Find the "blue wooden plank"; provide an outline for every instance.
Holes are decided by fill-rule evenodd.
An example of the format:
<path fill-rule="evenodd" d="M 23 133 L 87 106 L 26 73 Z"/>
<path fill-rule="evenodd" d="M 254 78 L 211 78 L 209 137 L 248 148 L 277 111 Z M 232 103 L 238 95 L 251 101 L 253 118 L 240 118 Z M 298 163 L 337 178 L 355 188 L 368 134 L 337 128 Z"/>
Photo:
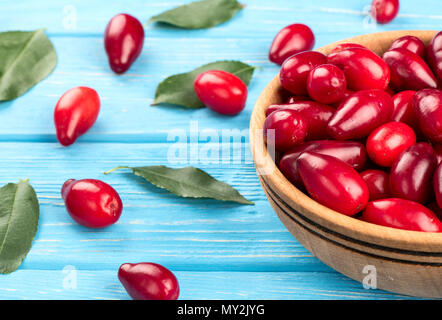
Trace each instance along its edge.
<path fill-rule="evenodd" d="M 372 299 L 410 299 L 410 297 L 392 294 L 379 290 L 366 290 L 357 282 L 338 274 L 329 274 L 310 272 L 293 273 L 289 272 L 186 272 L 173 270 L 179 280 L 180 286 L 180 299 L 200 300 L 215 299 L 236 299 L 240 300 L 257 299 L 324 299 L 328 300 L 341 299 L 355 299 L 359 300 Z M 0 284 L 0 298 L 5 299 L 130 299 L 117 278 L 118 264 L 111 270 L 93 271 L 81 269 L 76 269 L 68 265 L 65 269 L 55 270 L 20 270 L 15 273 L 3 278 Z"/>

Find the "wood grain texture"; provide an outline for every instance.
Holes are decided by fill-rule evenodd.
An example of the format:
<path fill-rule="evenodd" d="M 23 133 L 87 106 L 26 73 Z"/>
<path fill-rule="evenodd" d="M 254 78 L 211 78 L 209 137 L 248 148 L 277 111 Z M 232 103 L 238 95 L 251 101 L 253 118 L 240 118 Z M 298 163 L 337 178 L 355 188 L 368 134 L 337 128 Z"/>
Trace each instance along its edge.
<path fill-rule="evenodd" d="M 442 19 L 439 0 L 402 1 L 400 16 L 389 25 L 366 24 L 363 10 L 370 0 L 314 0 L 307 2 L 275 0 L 241 0 L 247 7 L 230 21 L 211 29 L 190 31 L 155 25 L 147 25 L 145 46 L 140 57 L 126 75 L 115 76 L 107 65 L 102 36 L 106 24 L 113 15 L 122 12 L 133 14 L 145 23 L 151 16 L 190 0 L 153 1 L 148 0 L 114 1 L 59 0 L 18 1 L 0 0 L 1 31 L 45 28 L 56 49 L 59 61 L 53 74 L 17 100 L 0 104 L 0 184 L 28 178 L 35 188 L 41 204 L 41 223 L 32 249 L 19 270 L 13 274 L 0 277 L 0 299 L 33 299 L 123 299 L 127 298 L 116 277 L 116 269 L 123 262 L 152 261 L 164 264 L 176 272 L 181 284 L 182 299 L 401 299 L 405 297 L 376 290 L 364 290 L 359 283 L 337 273 L 314 257 L 292 237 L 273 212 L 261 188 L 250 156 L 236 164 L 203 163 L 191 161 L 190 154 L 177 166 L 192 164 L 203 168 L 220 180 L 230 183 L 247 197 L 256 202 L 255 206 L 240 206 L 205 200 L 182 199 L 150 186 L 122 171 L 105 177 L 102 172 L 118 165 L 142 165 L 167 164 L 167 152 L 174 143 L 173 129 L 190 132 L 191 121 L 197 121 L 200 129 L 230 129 L 247 130 L 252 109 L 260 93 L 280 68 L 267 60 L 268 49 L 276 32 L 292 22 L 303 22 L 311 26 L 316 36 L 316 47 L 352 36 L 386 30 L 439 29 Z M 171 107 L 150 107 L 157 84 L 169 75 L 190 70 L 203 64 L 221 59 L 237 59 L 259 67 L 250 83 L 247 107 L 240 115 L 228 119 L 207 110 L 184 110 Z M 58 191 L 66 178 L 98 178 L 110 183 L 120 192 L 125 205 L 124 212 L 118 224 L 102 231 L 91 231 L 72 223 L 64 208 Z M 65 149 L 56 143 L 52 117 L 53 109 L 60 95 L 68 89 L 78 85 L 92 86 L 100 93 L 103 107 L 96 125 L 73 146 Z M 66 275 L 62 273 L 63 268 L 70 265 L 79 269 L 77 290 L 64 290 L 61 283 Z M 200 135 L 200 145 L 192 144 L 198 152 L 208 146 L 206 137 Z M 226 148 L 248 150 L 247 142 Z"/>

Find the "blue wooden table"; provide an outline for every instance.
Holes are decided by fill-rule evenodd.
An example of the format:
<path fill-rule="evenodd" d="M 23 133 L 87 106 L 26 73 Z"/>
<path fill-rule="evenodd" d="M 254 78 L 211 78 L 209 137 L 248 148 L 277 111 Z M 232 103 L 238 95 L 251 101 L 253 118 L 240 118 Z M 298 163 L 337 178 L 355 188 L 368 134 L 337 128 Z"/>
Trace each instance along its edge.
<path fill-rule="evenodd" d="M 401 299 L 408 298 L 377 290 L 364 290 L 361 284 L 335 272 L 315 258 L 296 241 L 280 222 L 269 205 L 259 184 L 249 152 L 247 140 L 235 140 L 227 145 L 203 136 L 209 128 L 219 134 L 224 129 L 246 130 L 254 103 L 264 87 L 278 71 L 278 67 L 267 60 L 267 53 L 275 33 L 287 24 L 301 22 L 308 24 L 316 34 L 316 47 L 347 37 L 379 31 L 401 29 L 442 29 L 442 13 L 439 0 L 401 1 L 401 13 L 394 22 L 384 26 L 376 26 L 368 20 L 364 11 L 371 0 L 313 0 L 309 1 L 265 0 L 241 0 L 247 6 L 231 21 L 212 29 L 189 31 L 155 25 L 146 26 L 146 42 L 141 56 L 126 75 L 117 76 L 109 69 L 103 46 L 103 31 L 110 18 L 117 13 L 126 12 L 134 15 L 144 22 L 152 16 L 188 0 L 155 1 L 151 0 L 116 1 L 72 0 L 18 1 L 0 0 L 0 25 L 2 30 L 30 30 L 44 28 L 55 46 L 59 60 L 56 69 L 49 77 L 23 96 L 13 101 L 0 104 L 0 185 L 28 177 L 37 191 L 41 210 L 40 226 L 31 251 L 17 272 L 0 276 L 0 299 L 128 299 L 127 295 L 117 279 L 117 270 L 121 263 L 148 261 L 160 263 L 171 269 L 179 279 L 182 299 Z M 252 80 L 246 109 L 237 117 L 223 117 L 206 109 L 188 110 L 170 107 L 151 107 L 156 86 L 164 78 L 175 73 L 186 72 L 205 63 L 223 59 L 237 59 L 259 67 Z M 202 168 L 217 178 L 233 185 L 244 195 L 255 202 L 255 206 L 243 206 L 208 200 L 182 199 L 151 186 L 123 171 L 104 176 L 103 172 L 119 165 L 141 166 L 154 164 L 177 165 L 194 165 Z M 96 231 L 79 226 L 69 218 L 60 195 L 61 184 L 68 178 L 97 178 L 114 185 L 124 201 L 124 211 L 118 223 L 106 229 Z M 57 143 L 52 119 L 54 107 L 60 95 L 68 89 L 80 84 L 97 89 L 102 101 L 102 109 L 96 125 L 72 146 L 66 148 Z M 200 132 L 199 142 L 194 139 L 188 147 L 189 153 L 174 164 L 167 154 L 175 144 L 176 132 L 188 132 L 197 125 Z M 209 161 L 192 157 L 194 150 L 220 150 L 223 146 L 238 152 L 247 152 L 238 163 L 213 158 Z"/>

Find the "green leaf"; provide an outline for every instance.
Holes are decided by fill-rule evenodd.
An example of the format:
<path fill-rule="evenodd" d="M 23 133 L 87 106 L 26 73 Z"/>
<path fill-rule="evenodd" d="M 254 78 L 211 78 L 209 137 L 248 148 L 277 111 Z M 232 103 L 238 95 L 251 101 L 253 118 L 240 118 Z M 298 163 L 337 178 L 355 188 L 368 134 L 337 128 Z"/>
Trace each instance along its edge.
<path fill-rule="evenodd" d="M 30 32 L 15 31 L 0 33 L 0 101 L 11 100 L 17 98 L 51 73 L 55 67 L 57 62 L 57 57 L 53 45 L 44 33 L 42 29 Z"/>
<path fill-rule="evenodd" d="M 178 74 L 168 77 L 159 84 L 156 90 L 154 104 L 152 105 L 167 104 L 179 105 L 188 108 L 203 108 L 204 104 L 199 100 L 194 91 L 193 84 L 194 80 L 200 73 L 211 70 L 221 70 L 237 75 L 248 86 L 254 71 L 255 67 L 249 65 L 239 61 L 218 61 L 204 65 L 187 73 Z"/>
<path fill-rule="evenodd" d="M 151 18 L 148 22 L 161 22 L 173 25 L 174 26 L 187 29 L 196 29 L 209 28 L 230 20 L 237 12 L 244 7 L 236 0 L 204 0 L 202 1 L 196 1 L 189 4 L 180 6 L 162 13 Z"/>
<path fill-rule="evenodd" d="M 31 247 L 32 242 L 37 230 L 39 215 L 39 206 L 36 194 L 32 186 L 25 181 L 20 181 L 18 184 L 10 183 L 4 186 L 0 190 L 0 273 L 9 273 L 14 271 L 18 268 L 29 251 Z"/>
<path fill-rule="evenodd" d="M 175 169 L 164 166 L 155 166 L 131 167 L 121 166 L 105 172 L 107 174 L 113 171 L 124 168 L 132 170 L 134 174 L 143 178 L 154 185 L 182 197 L 199 198 L 210 198 L 218 200 L 236 202 L 242 204 L 252 204 L 254 203 L 246 199 L 235 189 L 229 185 L 214 178 L 200 169 L 193 167 L 187 167 Z"/>

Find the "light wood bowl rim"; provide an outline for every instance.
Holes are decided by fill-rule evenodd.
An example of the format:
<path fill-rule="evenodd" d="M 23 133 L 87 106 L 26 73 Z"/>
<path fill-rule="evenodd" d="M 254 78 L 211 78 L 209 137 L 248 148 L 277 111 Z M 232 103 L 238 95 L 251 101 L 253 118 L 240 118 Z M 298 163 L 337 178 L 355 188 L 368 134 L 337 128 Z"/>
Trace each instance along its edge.
<path fill-rule="evenodd" d="M 302 208 L 304 216 L 308 212 L 308 218 L 316 222 L 321 221 L 326 223 L 328 228 L 341 234 L 362 241 L 368 241 L 374 245 L 379 244 L 393 249 L 442 253 L 442 233 L 431 233 L 412 231 L 390 228 L 369 223 L 341 214 L 322 205 L 315 201 L 298 189 L 285 178 L 273 161 L 267 150 L 263 137 L 255 132 L 262 131 L 265 116 L 265 111 L 269 104 L 268 97 L 274 95 L 277 89 L 281 87 L 278 74 L 264 89 L 258 99 L 252 113 L 250 123 L 250 143 L 255 164 L 260 163 L 266 163 L 273 172 L 269 174 L 261 175 L 257 164 L 258 173 L 272 191 Z M 379 54 L 388 47 L 393 40 L 404 35 L 413 35 L 421 39 L 427 44 L 437 31 L 407 30 L 391 31 L 374 33 L 350 38 L 332 43 L 316 50 L 327 55 L 337 44 L 349 42 L 363 44 Z M 380 39 L 373 49 L 370 46 L 374 39 Z"/>

